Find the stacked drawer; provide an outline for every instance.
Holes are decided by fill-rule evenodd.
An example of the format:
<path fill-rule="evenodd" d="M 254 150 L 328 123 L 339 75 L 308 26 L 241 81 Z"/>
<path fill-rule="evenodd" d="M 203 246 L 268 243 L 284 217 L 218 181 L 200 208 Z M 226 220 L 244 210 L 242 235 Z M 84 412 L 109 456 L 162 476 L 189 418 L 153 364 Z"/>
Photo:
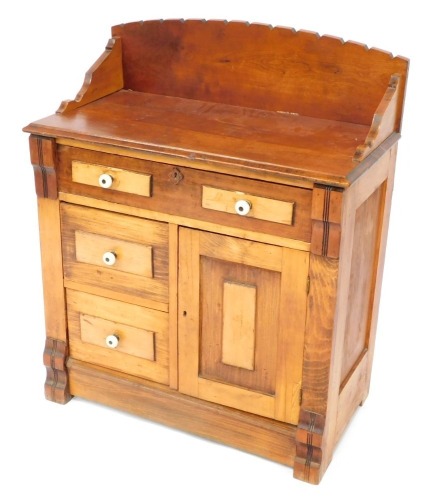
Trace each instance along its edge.
<path fill-rule="evenodd" d="M 61 208 L 62 242 L 67 305 L 70 354 L 73 358 L 110 368 L 165 384 L 169 383 L 168 368 L 168 224 L 141 218 L 63 202 Z M 149 196 L 150 176 L 121 171 L 122 182 L 115 186 L 122 190 L 138 190 Z M 101 181 L 111 182 L 114 177 L 107 173 L 92 172 L 85 168 L 80 174 L 97 177 Z"/>
<path fill-rule="evenodd" d="M 246 239 L 260 235 L 263 242 L 274 236 L 302 242 L 303 250 L 310 237 L 310 213 L 312 189 L 270 183 L 112 154 L 62 146 L 59 148 L 61 213 L 64 280 L 66 289 L 70 355 L 74 358 L 149 379 L 164 384 L 169 384 L 169 323 L 176 325 L 176 304 L 169 321 L 169 222 L 175 227 L 185 226 Z M 177 262 L 177 244 L 172 244 L 171 262 Z M 177 361 L 173 361 L 170 372 L 177 373 Z M 173 278 L 173 287 L 177 286 L 176 274 Z M 173 341 L 173 355 L 177 352 Z"/>

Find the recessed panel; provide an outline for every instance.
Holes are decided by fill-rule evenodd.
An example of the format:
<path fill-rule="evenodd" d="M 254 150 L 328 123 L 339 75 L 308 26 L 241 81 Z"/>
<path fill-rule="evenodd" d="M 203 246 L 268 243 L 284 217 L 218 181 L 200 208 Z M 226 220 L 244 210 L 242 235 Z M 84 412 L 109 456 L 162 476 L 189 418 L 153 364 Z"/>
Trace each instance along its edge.
<path fill-rule="evenodd" d="M 149 197 L 151 196 L 151 175 L 138 173 L 101 165 L 85 163 L 74 160 L 72 162 L 72 178 L 73 182 L 80 183 L 112 190 L 124 192 Z M 106 178 L 110 181 L 107 184 L 105 185 Z"/>
<path fill-rule="evenodd" d="M 225 281 L 223 289 L 223 324 L 222 363 L 254 371 L 255 337 L 256 292 L 256 286 L 247 284 Z"/>
<path fill-rule="evenodd" d="M 106 341 L 109 336 L 114 336 L 118 339 L 118 344 L 115 348 L 117 352 L 121 352 L 153 361 L 155 360 L 154 332 L 145 330 L 97 317 L 84 314 L 80 314 L 80 329 L 81 341 L 110 349 L 112 348 L 107 345 Z"/>
<path fill-rule="evenodd" d="M 279 329 L 280 273 L 252 266 L 201 256 L 200 265 L 200 302 L 201 320 L 200 343 L 200 377 L 241 387 L 270 395 L 275 395 L 277 352 L 277 341 Z"/>

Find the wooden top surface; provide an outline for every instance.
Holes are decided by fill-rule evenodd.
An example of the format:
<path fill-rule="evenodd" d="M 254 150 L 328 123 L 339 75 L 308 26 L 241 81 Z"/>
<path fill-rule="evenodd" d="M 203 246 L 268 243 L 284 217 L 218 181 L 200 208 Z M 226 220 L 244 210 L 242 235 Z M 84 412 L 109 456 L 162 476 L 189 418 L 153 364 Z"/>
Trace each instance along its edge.
<path fill-rule="evenodd" d="M 124 147 L 169 155 L 169 163 L 172 156 L 211 163 L 212 170 L 214 162 L 227 165 L 231 174 L 233 167 L 244 167 L 259 171 L 259 178 L 266 171 L 295 178 L 341 186 L 349 185 L 357 165 L 352 159 L 358 146 L 364 143 L 369 130 L 368 126 L 318 118 L 307 117 L 281 111 L 277 112 L 125 90 L 122 90 L 63 114 L 56 114 L 30 124 L 24 131 L 36 134 Z"/>

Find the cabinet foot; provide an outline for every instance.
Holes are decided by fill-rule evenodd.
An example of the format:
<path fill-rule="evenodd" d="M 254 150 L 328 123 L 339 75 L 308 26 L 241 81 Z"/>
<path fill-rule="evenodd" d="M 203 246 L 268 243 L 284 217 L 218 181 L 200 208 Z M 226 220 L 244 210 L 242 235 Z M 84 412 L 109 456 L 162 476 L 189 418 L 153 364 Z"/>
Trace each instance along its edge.
<path fill-rule="evenodd" d="M 64 404 L 68 402 L 72 397 L 69 390 L 68 377 L 66 369 L 66 362 L 68 351 L 68 347 L 66 343 L 57 339 L 47 338 L 44 351 L 43 360 L 46 367 L 47 373 L 45 384 L 45 398 L 56 403 Z"/>
<path fill-rule="evenodd" d="M 322 445 L 323 433 L 325 425 L 325 418 L 323 415 L 305 410 L 301 410 L 298 427 L 296 433 L 296 453 L 294 465 L 294 477 L 312 484 L 318 484 L 322 478 L 323 472 L 321 465 L 322 463 Z"/>

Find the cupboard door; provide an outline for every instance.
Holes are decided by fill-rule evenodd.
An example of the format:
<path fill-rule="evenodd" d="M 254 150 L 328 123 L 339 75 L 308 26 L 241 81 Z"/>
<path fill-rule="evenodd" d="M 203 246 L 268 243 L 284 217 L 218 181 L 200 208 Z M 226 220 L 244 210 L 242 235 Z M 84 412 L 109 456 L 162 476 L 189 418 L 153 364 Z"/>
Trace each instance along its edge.
<path fill-rule="evenodd" d="M 307 252 L 280 247 L 202 231 L 180 228 L 179 274 L 179 390 L 185 394 L 270 418 L 296 424 L 298 418 L 302 371 L 303 345 L 305 324 L 309 257 Z"/>

